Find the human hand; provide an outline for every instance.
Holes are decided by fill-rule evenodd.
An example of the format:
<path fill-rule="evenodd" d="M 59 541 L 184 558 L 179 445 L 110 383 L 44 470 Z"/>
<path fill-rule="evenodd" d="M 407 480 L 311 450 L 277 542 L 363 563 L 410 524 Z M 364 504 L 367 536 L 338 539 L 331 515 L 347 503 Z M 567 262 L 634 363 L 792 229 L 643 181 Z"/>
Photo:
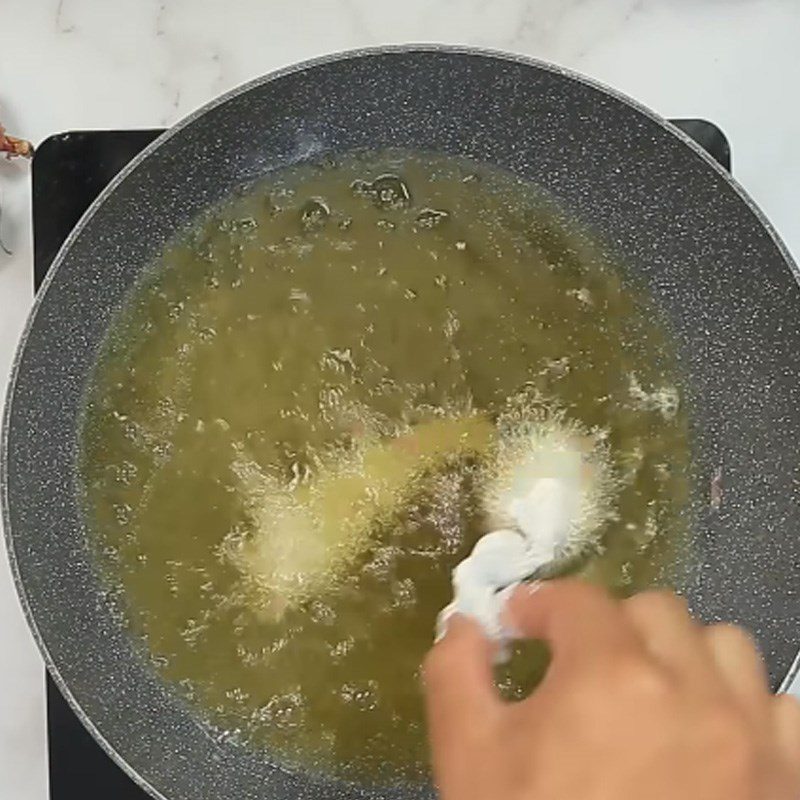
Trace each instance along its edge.
<path fill-rule="evenodd" d="M 800 705 L 792 697 L 770 695 L 761 658 L 747 634 L 732 625 L 701 626 L 692 620 L 683 601 L 668 592 L 647 592 L 623 601 L 612 600 L 605 592 L 575 580 L 558 580 L 518 589 L 507 605 L 507 624 L 522 637 L 548 641 L 553 657 L 545 679 L 531 696 L 517 704 L 502 701 L 494 688 L 492 670 L 493 645 L 474 622 L 463 616 L 452 617 L 446 634 L 427 657 L 424 674 L 435 781 L 444 800 L 800 800 Z"/>

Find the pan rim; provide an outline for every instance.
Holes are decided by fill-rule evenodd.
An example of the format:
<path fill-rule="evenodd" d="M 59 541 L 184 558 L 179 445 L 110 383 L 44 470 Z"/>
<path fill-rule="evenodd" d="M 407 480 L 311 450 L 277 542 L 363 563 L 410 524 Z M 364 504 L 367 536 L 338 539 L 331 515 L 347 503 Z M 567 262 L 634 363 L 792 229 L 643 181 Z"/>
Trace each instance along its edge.
<path fill-rule="evenodd" d="M 3 533 L 14 585 L 25 619 L 49 673 L 76 716 L 115 764 L 141 788 L 158 800 L 171 800 L 135 770 L 106 738 L 84 710 L 68 686 L 52 656 L 37 623 L 21 576 L 15 541 L 12 535 L 8 475 L 8 455 L 12 407 L 28 340 L 48 291 L 73 245 L 107 199 L 139 166 L 165 143 L 207 113 L 252 90 L 297 73 L 334 63 L 390 55 L 458 55 L 522 65 L 563 77 L 588 87 L 629 107 L 677 138 L 731 187 L 767 233 L 796 282 L 800 286 L 800 268 L 780 236 L 759 206 L 735 178 L 720 165 L 688 135 L 642 103 L 600 81 L 573 70 L 538 58 L 497 49 L 459 45 L 429 43 L 382 45 L 345 50 L 319 56 L 289 65 L 250 80 L 218 96 L 189 114 L 157 137 L 120 170 L 87 208 L 59 249 L 34 300 L 18 342 L 11 365 L 0 434 L 0 507 L 2 511 Z"/>

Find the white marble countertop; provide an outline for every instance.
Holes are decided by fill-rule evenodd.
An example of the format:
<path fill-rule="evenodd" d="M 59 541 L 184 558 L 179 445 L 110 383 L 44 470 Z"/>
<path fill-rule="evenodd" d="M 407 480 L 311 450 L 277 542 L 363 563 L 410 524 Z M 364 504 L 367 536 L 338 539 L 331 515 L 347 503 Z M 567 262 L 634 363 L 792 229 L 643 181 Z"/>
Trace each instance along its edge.
<path fill-rule="evenodd" d="M 69 129 L 167 126 L 225 90 L 277 67 L 330 51 L 391 42 L 454 42 L 511 50 L 555 61 L 617 87 L 666 116 L 707 117 L 721 126 L 732 143 L 735 174 L 772 221 L 797 259 L 800 255 L 800 216 L 797 212 L 800 176 L 800 111 L 796 89 L 800 76 L 800 4 L 795 0 L 493 0 L 404 0 L 395 3 L 384 0 L 229 0 L 223 4 L 206 0 L 0 0 L 0 118 L 11 132 L 38 142 L 52 133 Z M 3 552 L 0 567 L 0 796 L 24 800 L 43 800 L 47 796 L 42 665 L 21 616 Z M 5 388 L 11 356 L 33 297 L 29 169 L 25 163 L 0 163 L 1 236 L 14 255 L 0 255 L 0 387 Z"/>

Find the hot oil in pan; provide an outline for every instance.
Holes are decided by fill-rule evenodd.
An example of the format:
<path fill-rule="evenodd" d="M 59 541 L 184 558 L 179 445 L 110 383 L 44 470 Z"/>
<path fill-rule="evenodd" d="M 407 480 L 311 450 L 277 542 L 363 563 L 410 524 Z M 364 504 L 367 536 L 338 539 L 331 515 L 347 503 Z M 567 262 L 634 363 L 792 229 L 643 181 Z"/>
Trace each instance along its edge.
<path fill-rule="evenodd" d="M 680 555 L 687 440 L 668 340 L 588 239 L 565 224 L 529 186 L 498 172 L 450 159 L 393 153 L 289 169 L 224 204 L 173 244 L 133 293 L 110 334 L 87 396 L 82 458 L 87 512 L 103 562 L 133 631 L 142 637 L 157 669 L 185 695 L 220 736 L 267 749 L 285 763 L 363 781 L 421 777 L 427 772 L 417 665 L 430 644 L 435 613 L 449 600 L 449 572 L 485 530 L 476 488 L 497 421 L 514 414 L 541 420 L 560 414 L 605 438 L 615 470 L 617 519 L 604 526 L 597 548 L 570 567 L 623 592 L 666 580 Z M 543 664 L 530 653 L 517 657 L 501 680 L 511 694 L 528 686 Z"/>

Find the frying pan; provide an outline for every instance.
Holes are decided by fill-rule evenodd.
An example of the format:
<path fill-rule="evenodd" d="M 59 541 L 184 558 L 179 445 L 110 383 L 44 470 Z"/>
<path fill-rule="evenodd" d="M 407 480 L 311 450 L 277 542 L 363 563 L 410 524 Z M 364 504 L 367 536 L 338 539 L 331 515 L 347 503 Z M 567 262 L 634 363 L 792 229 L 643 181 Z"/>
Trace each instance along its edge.
<path fill-rule="evenodd" d="M 145 663 L 104 597 L 76 499 L 75 455 L 82 394 L 99 345 L 127 291 L 177 230 L 240 186 L 286 164 L 359 150 L 392 147 L 455 154 L 498 166 L 540 185 L 560 206 L 591 227 L 626 269 L 625 279 L 647 290 L 675 340 L 692 435 L 691 563 L 682 589 L 703 620 L 731 619 L 745 625 L 758 636 L 774 687 L 789 668 L 795 648 L 800 569 L 798 444 L 800 440 L 800 296 L 795 265 L 767 221 L 735 182 L 683 134 L 650 112 L 614 92 L 547 64 L 496 53 L 440 47 L 415 47 L 357 52 L 310 62 L 258 80 L 224 96 L 161 136 L 125 169 L 90 208 L 60 251 L 36 302 L 15 362 L 3 432 L 2 491 L 5 529 L 17 586 L 29 621 L 54 679 L 92 734 L 135 780 L 157 797 L 178 800 L 272 798 L 412 797 L 430 793 L 426 786 L 354 787 L 280 769 L 266 755 L 214 737 Z"/>

